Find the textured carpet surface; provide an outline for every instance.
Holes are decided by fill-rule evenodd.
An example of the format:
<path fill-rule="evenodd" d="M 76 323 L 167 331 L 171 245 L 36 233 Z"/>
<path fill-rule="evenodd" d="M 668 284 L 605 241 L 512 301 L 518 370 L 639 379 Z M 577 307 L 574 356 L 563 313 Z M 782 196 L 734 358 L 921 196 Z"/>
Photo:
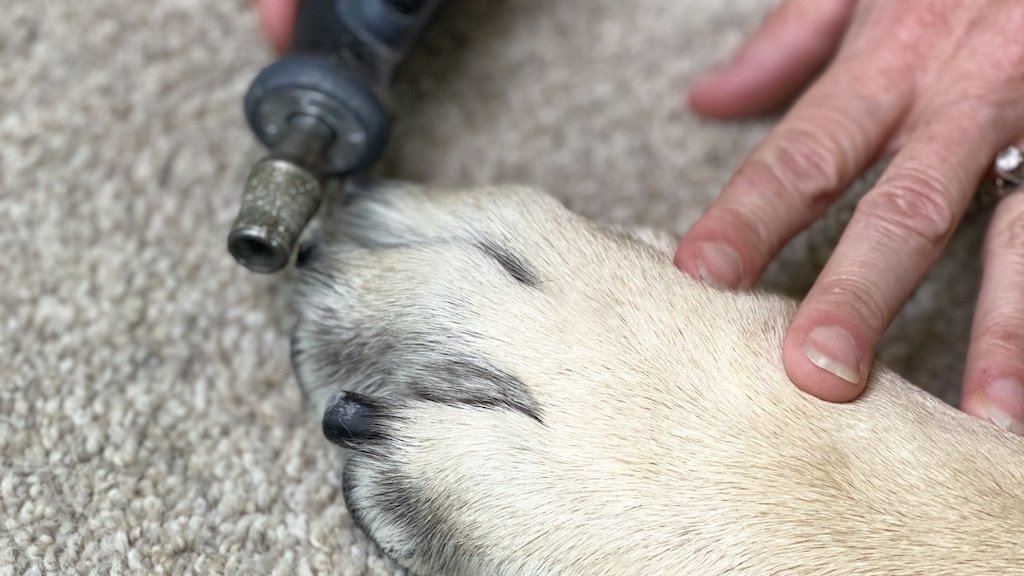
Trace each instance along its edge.
<path fill-rule="evenodd" d="M 342 502 L 337 453 L 322 439 L 314 417 L 304 414 L 288 361 L 290 275 L 254 276 L 233 263 L 223 247 L 247 169 L 262 152 L 245 127 L 239 103 L 249 80 L 269 59 L 247 1 L 7 0 L 0 23 L 0 451 L 0 574 L 391 574 L 397 572 L 352 525 Z M 725 57 L 764 14 L 771 0 L 517 1 L 455 1 L 408 66 L 394 97 L 400 121 L 382 172 L 389 176 L 461 186 L 499 181 L 541 185 L 584 215 L 618 223 L 654 225 L 680 233 L 696 218 L 769 123 L 707 123 L 686 111 L 682 91 L 699 70 Z M 952 257 L 912 302 L 883 345 L 882 357 L 908 376 L 949 399 L 958 381 L 974 283 L 980 223 L 958 238 Z M 797 294 L 807 287 L 834 230 L 797 242 L 771 271 L 768 285 Z"/>

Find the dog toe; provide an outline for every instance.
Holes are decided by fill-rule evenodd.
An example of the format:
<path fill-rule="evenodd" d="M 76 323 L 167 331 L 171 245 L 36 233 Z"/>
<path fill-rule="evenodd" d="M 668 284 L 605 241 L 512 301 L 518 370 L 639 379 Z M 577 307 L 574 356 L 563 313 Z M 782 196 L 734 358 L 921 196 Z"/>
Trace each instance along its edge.
<path fill-rule="evenodd" d="M 367 396 L 352 392 L 345 392 L 332 402 L 323 415 L 322 427 L 325 437 L 333 443 L 346 448 L 353 449 L 360 443 L 373 440 L 382 437 L 380 420 L 383 416 L 383 407 L 381 403 Z"/>

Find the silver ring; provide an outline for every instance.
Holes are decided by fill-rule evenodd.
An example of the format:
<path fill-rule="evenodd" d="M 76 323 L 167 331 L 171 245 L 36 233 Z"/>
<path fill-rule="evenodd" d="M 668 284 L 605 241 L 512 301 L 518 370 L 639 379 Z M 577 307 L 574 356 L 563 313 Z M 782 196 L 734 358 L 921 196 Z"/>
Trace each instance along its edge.
<path fill-rule="evenodd" d="M 968 213 L 974 213 L 987 209 L 1009 194 L 1024 188 L 1024 150 L 1016 146 L 1012 146 L 1002 151 L 997 155 L 993 166 L 995 174 L 995 179 L 986 179 L 979 187 Z"/>
<path fill-rule="evenodd" d="M 1000 190 L 1008 193 L 1021 186 L 1024 185 L 1024 152 L 1020 147 L 1012 146 L 998 153 L 994 165 L 996 176 L 996 183 Z"/>

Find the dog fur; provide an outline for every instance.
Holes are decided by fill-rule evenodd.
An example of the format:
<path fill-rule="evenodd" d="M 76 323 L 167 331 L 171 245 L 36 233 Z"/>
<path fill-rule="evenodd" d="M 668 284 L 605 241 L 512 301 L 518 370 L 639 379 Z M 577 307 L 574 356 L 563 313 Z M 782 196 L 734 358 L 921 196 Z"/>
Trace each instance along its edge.
<path fill-rule="evenodd" d="M 417 575 L 602 576 L 681 574 L 999 575 L 1024 572 L 1024 439 L 947 406 L 877 365 L 864 395 L 850 404 L 830 404 L 807 396 L 790 383 L 780 362 L 781 341 L 796 304 L 770 294 L 721 292 L 704 286 L 672 267 L 673 239 L 650 231 L 630 233 L 588 222 L 538 191 L 508 186 L 455 193 L 394 184 L 359 192 L 323 226 L 324 242 L 303 254 L 292 359 L 301 385 L 331 439 L 349 449 L 343 491 L 352 517 L 384 551 Z"/>

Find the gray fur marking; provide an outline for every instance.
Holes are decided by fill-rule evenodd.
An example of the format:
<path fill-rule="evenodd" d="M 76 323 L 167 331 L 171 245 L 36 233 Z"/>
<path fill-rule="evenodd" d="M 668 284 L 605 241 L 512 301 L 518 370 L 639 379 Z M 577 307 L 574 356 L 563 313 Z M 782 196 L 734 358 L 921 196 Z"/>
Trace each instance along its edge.
<path fill-rule="evenodd" d="M 481 242 L 478 247 L 486 254 L 497 262 L 510 276 L 523 285 L 533 288 L 540 288 L 540 281 L 537 275 L 525 260 L 503 247 L 490 242 Z"/>
<path fill-rule="evenodd" d="M 292 336 L 292 364 L 301 387 L 307 398 L 322 392 L 335 393 L 342 390 L 396 397 L 416 398 L 447 404 L 461 404 L 515 410 L 541 422 L 541 410 L 525 385 L 516 375 L 494 366 L 481 355 L 477 355 L 461 335 L 426 331 L 397 333 L 392 327 L 366 321 L 359 307 L 359 295 L 342 277 L 330 272 L 337 269 L 329 257 L 316 260 L 303 274 L 300 281 L 301 315 Z M 528 279 L 534 276 L 511 255 L 506 261 L 515 263 Z"/>

